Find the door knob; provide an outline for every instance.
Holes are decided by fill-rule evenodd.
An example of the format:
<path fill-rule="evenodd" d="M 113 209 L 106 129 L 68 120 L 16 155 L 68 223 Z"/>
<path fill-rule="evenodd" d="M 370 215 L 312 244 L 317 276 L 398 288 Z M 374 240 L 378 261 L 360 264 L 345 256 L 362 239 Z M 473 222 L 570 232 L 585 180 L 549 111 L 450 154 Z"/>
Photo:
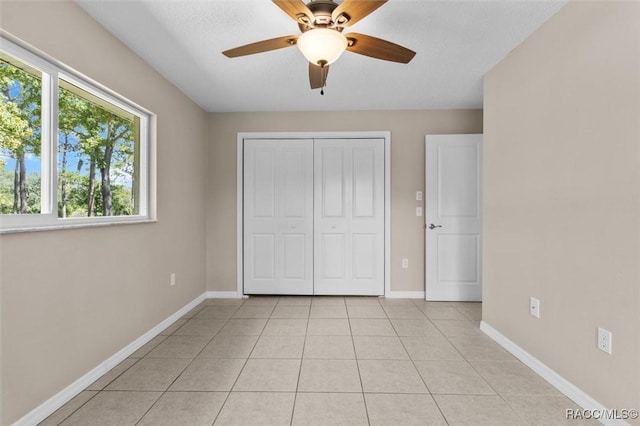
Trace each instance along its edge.
<path fill-rule="evenodd" d="M 443 226 L 439 225 L 430 224 L 428 227 L 430 229 L 440 228 Z"/>

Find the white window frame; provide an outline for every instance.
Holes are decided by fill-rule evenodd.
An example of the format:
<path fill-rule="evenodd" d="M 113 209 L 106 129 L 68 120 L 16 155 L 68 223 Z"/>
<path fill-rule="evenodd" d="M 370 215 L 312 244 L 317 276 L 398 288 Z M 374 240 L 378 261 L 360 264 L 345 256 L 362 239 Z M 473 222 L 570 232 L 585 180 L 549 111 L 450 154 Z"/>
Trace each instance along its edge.
<path fill-rule="evenodd" d="M 154 194 L 152 194 L 152 178 L 155 169 L 151 161 L 153 132 L 151 127 L 155 122 L 155 116 L 143 108 L 66 66 L 33 51 L 18 41 L 9 40 L 5 35 L 0 35 L 0 50 L 26 64 L 42 72 L 41 163 L 41 214 L 0 214 L 0 233 L 6 233 L 53 229 L 58 229 L 133 223 L 155 221 Z M 57 213 L 58 149 L 58 101 L 59 83 L 61 79 L 82 89 L 140 118 L 139 153 L 138 193 L 136 198 L 138 213 L 134 215 L 120 216 L 100 216 L 69 218 L 59 218 Z"/>

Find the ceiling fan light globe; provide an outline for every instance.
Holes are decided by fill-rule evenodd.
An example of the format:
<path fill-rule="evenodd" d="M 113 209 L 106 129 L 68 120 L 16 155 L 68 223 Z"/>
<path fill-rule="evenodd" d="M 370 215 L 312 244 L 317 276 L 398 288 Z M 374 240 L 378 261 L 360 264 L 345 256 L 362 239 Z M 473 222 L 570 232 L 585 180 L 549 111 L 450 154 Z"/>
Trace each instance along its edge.
<path fill-rule="evenodd" d="M 328 65 L 336 61 L 347 48 L 348 42 L 345 36 L 336 30 L 323 28 L 316 28 L 305 32 L 298 37 L 297 44 L 298 47 L 308 61 L 316 65 Z"/>

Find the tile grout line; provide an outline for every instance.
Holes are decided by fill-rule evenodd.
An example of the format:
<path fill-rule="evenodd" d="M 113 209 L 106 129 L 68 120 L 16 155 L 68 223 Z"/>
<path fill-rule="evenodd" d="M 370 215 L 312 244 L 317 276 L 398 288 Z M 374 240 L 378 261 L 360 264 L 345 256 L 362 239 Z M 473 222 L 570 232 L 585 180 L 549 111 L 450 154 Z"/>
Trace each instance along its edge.
<path fill-rule="evenodd" d="M 232 317 L 244 303 L 244 301 L 239 304 L 230 316 L 226 318 L 222 326 L 218 331 L 216 331 L 202 348 L 180 372 L 154 402 L 136 422 L 137 426 L 167 392 L 170 388 L 187 369 L 191 366 L 198 356 L 203 352 L 207 345 L 211 343 L 213 340 L 229 321 Z M 190 318 L 179 328 L 175 332 L 170 335 L 172 336 L 176 336 L 176 332 L 186 325 L 190 320 L 197 319 L 196 315 L 203 311 L 207 307 L 217 305 L 208 305 L 203 300 L 204 306 Z M 166 358 L 169 359 L 179 359 L 177 358 Z M 214 320 L 219 318 L 210 318 Z M 144 356 L 146 357 L 151 351 Z M 222 405 L 220 409 L 222 409 Z"/>
<path fill-rule="evenodd" d="M 139 424 L 142 420 L 157 403 L 159 401 L 169 388 L 186 369 L 193 361 L 193 360 L 187 364 L 174 379 L 167 387 L 164 391 L 159 391 L 161 392 L 157 399 L 154 401 L 135 423 L 135 425 Z M 175 335 L 174 333 L 181 329 L 181 328 L 191 320 L 206 307 L 206 303 L 193 315 L 183 324 L 175 331 L 152 349 L 136 362 L 136 363 L 143 359 L 170 336 Z M 143 392 L 148 392 L 147 390 Z"/>
<path fill-rule="evenodd" d="M 93 391 L 96 393 L 93 395 L 86 401 L 74 410 L 60 421 L 56 423 L 56 425 L 60 425 L 63 423 L 84 406 L 90 401 L 98 395 L 101 391 Z M 46 418 L 52 417 L 55 413 L 55 412 L 50 415 Z M 45 419 L 39 423 L 42 423 L 46 421 L 46 419 Z M 62 408 L 61 406 L 56 412 Z M 86 390 L 81 391 L 85 393 Z"/>
<path fill-rule="evenodd" d="M 517 417 L 523 420 L 526 425 L 528 422 L 518 414 L 504 398 L 486 379 L 476 368 L 472 363 L 472 361 L 465 356 L 458 348 L 458 347 L 451 342 L 450 337 L 457 337 L 445 335 L 443 331 L 435 324 L 434 324 L 445 338 L 450 345 L 459 353 L 464 360 L 478 375 L 482 380 L 496 395 L 491 395 L 477 394 L 480 396 L 499 396 L 502 401 L 517 415 Z M 454 306 L 452 306 L 455 310 L 461 313 L 467 319 L 463 320 L 458 321 L 465 321 L 475 323 L 475 321 L 469 318 L 461 312 Z M 474 394 L 441 394 L 444 395 L 454 395 L 459 396 L 476 395 Z M 442 413 L 442 411 L 435 397 L 433 397 L 436 404 L 440 410 Z"/>
<path fill-rule="evenodd" d="M 470 366 L 495 393 L 516 415 L 519 418 L 526 424 L 531 424 L 527 420 L 518 413 L 497 389 L 495 389 L 481 373 L 473 364 L 469 359 L 468 363 Z M 466 361 L 466 356 L 465 359 Z"/>
<path fill-rule="evenodd" d="M 371 426 L 371 421 L 370 419 L 368 407 L 366 399 L 364 386 L 361 373 L 359 362 L 359 358 L 356 350 L 352 327 L 351 324 L 351 318 L 347 309 L 347 314 L 350 333 L 352 343 L 354 351 L 354 355 L 358 372 L 358 374 L 362 391 L 362 395 L 365 411 L 367 418 L 367 423 Z M 382 309 L 386 316 L 387 315 L 380 303 L 377 299 L 377 305 Z"/>
<path fill-rule="evenodd" d="M 449 421 L 445 415 L 430 389 L 421 373 L 410 354 L 401 338 L 399 339 L 401 343 L 418 374 L 420 378 L 424 384 L 428 392 L 429 396 L 436 406 L 439 412 L 447 425 L 451 425 Z M 426 316 L 423 311 L 423 313 L 426 319 L 432 324 L 432 322 Z M 393 327 L 393 321 L 392 324 Z M 395 331 L 395 326 L 394 329 Z M 396 332 L 397 334 L 397 329 Z"/>
<path fill-rule="evenodd" d="M 423 313 L 427 319 L 440 333 L 445 339 L 464 360 L 470 365 L 471 364 L 467 359 L 449 339 L 436 324 L 435 325 L 423 310 Z M 446 423 L 449 425 L 450 421 L 448 420 L 433 393 L 429 389 L 425 381 L 425 385 L 430 392 L 430 395 L 435 404 L 442 416 Z M 419 376 L 424 380 L 418 369 Z M 483 380 L 486 384 L 486 380 L 481 376 Z M 460 395 L 458 394 L 451 394 L 454 395 Z"/>
<path fill-rule="evenodd" d="M 431 391 L 415 363 L 415 360 L 411 356 L 400 336 L 398 335 L 397 337 L 406 353 L 408 358 L 411 362 L 428 392 L 429 395 L 434 399 Z M 423 315 L 428 322 L 431 323 L 430 319 L 426 315 L 422 310 L 420 310 Z M 397 334 L 399 333 L 394 326 L 390 317 L 389 319 L 391 324 Z M 444 419 L 444 415 L 442 412 L 443 417 Z M 416 320 L 421 320 L 420 318 Z M 415 302 L 414 305 L 415 307 Z"/>
<path fill-rule="evenodd" d="M 171 393 L 169 389 L 184 373 L 203 352 L 206 347 L 211 343 L 230 322 L 233 319 L 259 319 L 257 318 L 247 318 L 233 317 L 244 307 L 246 307 L 246 300 L 236 305 L 230 317 L 222 318 L 224 322 L 205 344 L 203 348 L 193 357 L 185 358 L 190 360 L 177 376 L 173 380 L 164 391 L 132 390 L 126 392 L 152 392 L 161 394 L 158 397 L 136 422 L 138 425 L 167 393 Z M 219 305 L 209 305 L 205 303 L 189 318 L 179 318 L 187 320 L 170 335 L 163 335 L 159 333 L 156 337 L 164 336 L 164 339 L 152 347 L 143 357 L 137 358 L 130 358 L 135 361 L 106 384 L 99 389 L 95 390 L 95 394 L 90 396 L 87 400 L 63 419 L 62 422 L 67 420 L 88 403 L 101 393 L 107 393 L 120 390 L 106 390 L 107 387 L 137 364 L 142 359 L 154 359 L 147 356 L 170 336 L 176 336 L 176 333 L 192 320 L 210 319 L 208 318 L 195 318 L 201 311 L 209 306 L 215 307 L 232 306 L 223 304 Z M 265 322 L 241 367 L 238 374 L 222 402 L 218 411 L 213 420 L 213 424 L 218 420 L 236 385 L 244 369 L 250 359 L 280 359 L 278 358 L 251 358 L 261 338 L 266 335 L 264 334 L 267 327 L 272 319 L 277 319 L 290 320 L 296 318 L 271 318 L 280 303 L 280 298 L 278 298 L 271 308 Z M 426 321 L 434 326 L 438 331 L 462 358 L 482 379 L 489 388 L 494 392 L 495 396 L 499 396 L 501 401 L 522 421 L 527 422 L 506 400 L 504 395 L 498 393 L 494 387 L 488 383 L 484 376 L 479 371 L 471 362 L 471 360 L 464 356 L 457 346 L 454 345 L 450 339 L 459 336 L 451 335 L 445 335 L 439 327 L 435 325 L 423 310 L 415 302 L 411 305 L 421 311 L 422 317 L 426 318 Z M 323 394 L 361 394 L 363 399 L 364 406 L 368 424 L 372 424 L 369 414 L 364 386 L 359 364 L 360 360 L 357 355 L 355 341 L 355 337 L 353 333 L 352 320 L 359 319 L 350 317 L 346 298 L 342 298 L 342 305 L 348 313 L 346 318 L 349 328 L 349 335 L 351 339 L 361 388 L 361 392 L 351 392 L 327 391 L 323 392 L 311 391 L 310 392 Z M 300 359 L 300 363 L 289 424 L 293 425 L 295 409 L 297 402 L 297 397 L 299 393 L 306 393 L 300 391 L 302 365 L 305 358 L 304 354 L 309 336 L 311 313 L 313 306 L 313 298 L 309 305 L 290 304 L 284 304 L 280 306 L 293 307 L 308 307 L 304 337 Z M 365 306 L 375 306 L 380 308 L 384 312 L 385 318 L 390 324 L 395 336 L 400 342 L 402 347 L 421 379 L 428 393 L 435 404 L 446 423 L 450 424 L 442 410 L 417 367 L 416 362 L 410 355 L 405 344 L 402 340 L 398 333 L 397 326 L 391 321 L 394 319 L 404 319 L 409 320 L 414 318 L 392 318 L 379 300 L 375 305 L 362 305 Z M 465 320 L 457 320 L 461 322 L 468 321 L 475 325 L 476 321 L 472 318 L 474 313 L 467 316 L 455 306 L 450 306 L 457 312 L 464 316 Z M 476 395 L 479 396 L 488 396 L 485 394 L 466 394 L 448 393 L 437 395 L 468 396 Z M 416 392 L 392 392 L 392 394 L 401 395 L 414 395 Z M 239 393 L 259 393 L 261 392 L 253 389 L 248 391 L 236 391 Z M 208 393 L 215 392 L 220 393 L 220 391 L 208 391 L 184 391 L 187 392 L 199 392 Z M 290 393 L 290 391 L 265 391 L 272 393 Z M 371 332 L 371 337 L 382 337 L 384 336 Z M 389 392 L 368 392 L 372 394 L 389 394 Z M 321 359 L 331 360 L 340 358 L 325 357 L 327 358 L 316 358 Z M 239 359 L 237 358 L 224 358 L 216 357 L 216 359 Z M 377 318 L 362 318 L 365 320 L 372 320 Z M 389 304 L 390 307 L 395 308 L 394 304 Z M 321 308 L 326 305 L 316 305 Z M 254 307 L 260 307 L 264 305 L 257 305 Z M 187 334 L 178 336 L 191 336 Z M 181 359 L 173 357 L 168 359 Z M 85 391 L 93 391 L 85 388 Z M 326 319 L 335 319 L 333 317 Z M 332 307 L 335 305 L 327 305 Z M 366 334 L 363 336 L 370 336 Z"/>
<path fill-rule="evenodd" d="M 99 389 L 88 389 L 89 387 L 85 388 L 82 392 L 91 391 L 89 392 L 96 392 L 91 397 L 56 424 L 59 425 L 64 422 L 83 407 L 90 401 L 103 392 L 110 392 L 106 388 L 121 376 L 135 365 L 149 353 L 165 340 L 167 336 L 173 335 L 173 333 L 169 335 L 163 335 L 166 337 L 160 342 L 152 347 L 146 354 L 139 358 L 133 358 L 130 356 L 126 358 L 122 361 L 118 365 L 125 361 L 127 359 L 135 359 L 135 362 L 124 370 L 105 385 Z M 171 324 L 157 335 L 152 338 L 160 337 L 164 331 L 174 325 Z M 95 381 L 97 381 L 106 375 L 115 368 L 118 366 L 116 365 Z M 207 305 L 203 305 L 198 311 L 199 313 Z M 183 324 L 175 330 L 178 331 L 184 324 Z M 190 320 L 192 318 L 187 318 L 185 324 Z M 55 412 L 47 417 L 48 418 L 55 414 Z M 176 322 L 183 318 L 183 317 L 177 319 Z M 61 406 L 56 412 L 62 408 Z M 44 418 L 43 422 L 47 420 Z M 146 411 L 143 416 L 146 415 Z M 90 387 L 93 383 L 89 385 Z M 155 401 L 153 405 L 151 406 L 155 405 Z"/>
<path fill-rule="evenodd" d="M 240 370 L 236 378 L 230 388 L 224 400 L 220 406 L 220 408 L 213 421 L 212 426 L 215 424 L 223 410 L 237 382 L 248 362 L 252 353 L 268 323 L 269 319 L 267 320 L 251 349 Z M 272 309 L 270 315 L 272 314 L 279 300 L 278 300 Z M 245 299 L 240 306 L 244 305 L 247 301 Z"/>
<path fill-rule="evenodd" d="M 299 386 L 301 377 L 302 366 L 304 358 L 304 352 L 306 345 L 307 338 L 309 325 L 310 317 L 309 317 L 306 324 L 305 333 L 302 350 L 300 361 L 300 363 L 294 396 L 293 405 L 292 405 L 290 421 L 290 426 L 293 426 L 293 422 L 298 393 Z M 311 308 L 310 306 L 309 314 L 310 316 Z"/>

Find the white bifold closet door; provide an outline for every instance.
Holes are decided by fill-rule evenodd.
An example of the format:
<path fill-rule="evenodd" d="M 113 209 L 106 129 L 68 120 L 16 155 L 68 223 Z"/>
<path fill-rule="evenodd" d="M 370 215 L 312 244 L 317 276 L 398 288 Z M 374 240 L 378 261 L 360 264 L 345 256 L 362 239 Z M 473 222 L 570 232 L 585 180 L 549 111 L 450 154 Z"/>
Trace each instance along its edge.
<path fill-rule="evenodd" d="M 323 295 L 384 295 L 384 139 L 346 139 L 342 140 L 314 140 L 315 183 L 314 224 L 314 294 Z"/>
<path fill-rule="evenodd" d="M 384 295 L 384 139 L 309 139 L 305 140 L 244 140 L 244 257 L 243 261 L 244 293 L 251 294 Z"/>
<path fill-rule="evenodd" d="M 308 140 L 245 140 L 244 148 L 244 292 L 248 294 L 289 294 L 308 295 L 313 294 L 313 144 Z"/>

